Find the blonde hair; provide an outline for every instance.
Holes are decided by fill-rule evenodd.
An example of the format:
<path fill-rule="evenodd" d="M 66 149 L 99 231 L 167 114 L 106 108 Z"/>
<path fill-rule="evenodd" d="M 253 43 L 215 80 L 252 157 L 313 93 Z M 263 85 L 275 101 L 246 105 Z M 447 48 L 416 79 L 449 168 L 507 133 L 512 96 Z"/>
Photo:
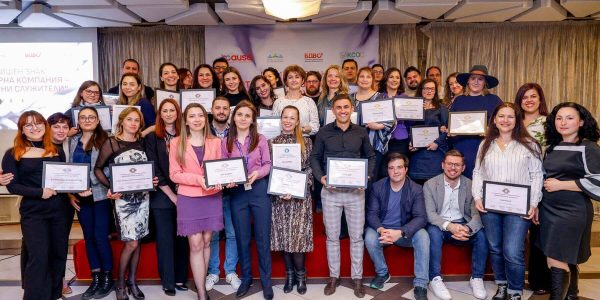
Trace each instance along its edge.
<path fill-rule="evenodd" d="M 358 70 L 357 75 L 357 81 L 358 79 L 358 78 L 362 72 L 368 72 L 371 76 L 372 81 L 371 88 L 372 89 L 376 91 L 378 90 L 376 84 L 375 79 L 372 68 L 368 67 L 363 67 Z"/>
<path fill-rule="evenodd" d="M 123 122 L 124 120 L 127 116 L 128 115 L 133 112 L 137 113 L 140 119 L 140 127 L 139 127 L 137 132 L 136 133 L 136 138 L 139 139 L 142 137 L 142 129 L 145 125 L 143 116 L 140 110 L 139 110 L 135 107 L 130 107 L 126 108 L 120 113 L 118 117 L 118 121 L 116 125 L 116 129 L 115 138 L 119 139 L 118 138 L 119 136 L 123 134 Z"/>
<path fill-rule="evenodd" d="M 181 166 L 185 166 L 185 153 L 188 141 L 187 141 L 191 133 L 188 126 L 186 125 L 186 121 L 187 115 L 190 109 L 195 108 L 200 108 L 205 118 L 205 125 L 203 130 L 203 134 L 205 141 L 208 139 L 215 138 L 209 129 L 208 115 L 206 110 L 201 104 L 197 103 L 190 103 L 185 109 L 183 113 L 183 117 L 181 119 L 181 127 L 182 129 L 180 133 L 179 140 L 177 145 L 176 156 L 177 161 Z"/>
<path fill-rule="evenodd" d="M 294 129 L 294 135 L 298 144 L 300 144 L 301 148 L 301 153 L 304 153 L 306 146 L 304 140 L 304 138 L 300 124 L 297 124 Z M 284 107 L 282 111 L 281 116 L 283 116 L 283 112 L 287 109 L 290 109 L 295 111 L 297 115 L 299 121 L 300 117 L 300 113 L 298 108 L 292 105 L 287 105 L 289 106 Z"/>
<path fill-rule="evenodd" d="M 327 76 L 329 71 L 333 69 L 334 69 L 338 72 L 340 79 L 340 85 L 338 89 L 338 94 L 348 94 L 349 88 L 349 87 L 348 83 L 346 79 L 343 75 L 341 67 L 338 65 L 331 65 L 324 71 L 323 76 L 321 83 L 321 94 L 319 98 L 319 102 L 321 102 L 327 95 L 329 91 L 329 88 L 327 84 Z"/>

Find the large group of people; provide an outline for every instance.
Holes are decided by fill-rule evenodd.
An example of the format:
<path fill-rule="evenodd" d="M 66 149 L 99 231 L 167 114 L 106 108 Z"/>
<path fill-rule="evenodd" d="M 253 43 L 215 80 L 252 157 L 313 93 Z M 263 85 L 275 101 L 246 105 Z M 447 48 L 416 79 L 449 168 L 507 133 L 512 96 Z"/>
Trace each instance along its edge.
<path fill-rule="evenodd" d="M 162 99 L 140 79 L 140 64 L 132 58 L 123 62 L 120 82 L 108 91 L 119 95 L 118 104 L 129 106 L 113 117 L 117 126 L 110 135 L 102 127 L 97 107 L 105 105 L 101 86 L 92 80 L 82 83 L 69 110 L 46 118 L 33 110 L 20 115 L 13 146 L 3 155 L 0 182 L 13 194 L 22 196 L 20 207 L 23 248 L 22 274 L 25 300 L 59 299 L 62 291 L 68 240 L 75 210 L 82 228 L 92 280 L 81 299 L 101 299 L 114 290 L 118 299 L 146 298 L 136 282 L 141 240 L 154 230 L 161 285 L 166 296 L 185 290 L 189 266 L 199 299 L 208 299 L 208 292 L 220 279 L 220 231 L 225 241 L 224 280 L 236 290 L 236 297 L 246 296 L 253 282 L 251 240 L 256 242 L 260 282 L 264 299 L 273 299 L 271 252 L 282 252 L 285 269 L 284 293 L 307 293 L 305 254 L 313 251 L 313 211 L 322 212 L 329 276 L 323 294 L 332 296 L 340 284 L 340 236 L 349 236 L 353 295 L 364 298 L 363 261 L 365 247 L 377 273 L 368 286 L 379 290 L 391 279 L 383 249 L 391 245 L 414 248 L 414 298 L 427 299 L 428 288 L 440 299 L 452 299 L 440 273 L 443 243 L 472 247 L 472 273 L 469 282 L 474 298 L 487 299 L 483 279 L 489 257 L 497 289 L 493 300 L 521 300 L 525 283 L 526 237 L 530 233 L 529 285 L 537 294 L 549 293 L 552 300 L 577 299 L 578 265 L 590 258 L 590 238 L 593 213 L 591 199 L 600 200 L 600 131 L 592 114 L 580 104 L 566 101 L 549 110 L 541 86 L 533 82 L 522 85 L 513 101 L 505 102 L 489 91 L 500 83 L 480 64 L 463 73 L 451 73 L 443 83 L 439 66 L 428 67 L 424 78 L 414 65 L 403 70 L 378 64 L 361 67 L 352 58 L 318 73 L 292 64 L 281 73 L 270 67 L 252 79 L 248 91 L 241 74 L 222 57 L 210 64 L 200 64 L 193 71 L 164 62 L 159 69 L 160 89 L 175 92 L 187 89 L 214 89 L 215 97 L 210 108 L 194 103 L 182 107 L 175 99 Z M 267 194 L 273 147 L 278 144 L 300 144 L 300 170 L 308 175 L 307 198 Z M 417 97 L 423 99 L 423 120 L 396 120 L 361 124 L 361 103 L 400 97 Z M 90 165 L 90 189 L 76 193 L 59 193 L 42 185 L 44 162 L 67 162 Z M 121 193 L 111 191 L 110 164 L 154 162 L 154 191 Z M 528 210 L 522 216 L 485 208 L 485 182 L 529 186 Z M 367 159 L 367 188 L 330 186 L 327 162 L 329 158 Z M 241 157 L 247 171 L 247 182 L 207 185 L 205 161 Z M 488 120 L 484 135 L 453 135 L 448 126 L 451 112 L 486 111 Z M 438 138 L 424 147 L 412 147 L 411 128 L 425 125 L 438 127 Z M 279 116 L 281 134 L 269 139 L 259 132 L 257 117 Z M 115 229 L 124 245 L 114 268 L 110 238 Z"/>

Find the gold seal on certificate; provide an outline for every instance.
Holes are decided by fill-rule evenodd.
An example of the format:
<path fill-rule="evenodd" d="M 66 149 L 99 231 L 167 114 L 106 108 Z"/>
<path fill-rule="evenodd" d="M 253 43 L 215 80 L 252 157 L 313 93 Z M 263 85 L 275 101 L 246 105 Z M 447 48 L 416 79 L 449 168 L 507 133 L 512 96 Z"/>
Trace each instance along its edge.
<path fill-rule="evenodd" d="M 465 111 L 461 112 L 449 112 L 449 135 L 480 135 L 485 133 L 486 126 L 487 120 L 487 111 Z"/>
<path fill-rule="evenodd" d="M 209 114 L 211 113 L 212 103 L 216 95 L 216 89 L 188 89 L 186 90 L 181 90 L 181 109 L 183 110 L 191 103 L 200 103 Z"/>
<path fill-rule="evenodd" d="M 281 130 L 280 125 L 281 122 L 280 117 L 258 117 L 257 120 L 257 127 L 258 133 L 263 134 L 268 140 L 281 134 Z"/>
<path fill-rule="evenodd" d="M 156 109 L 159 109 L 158 108 L 162 102 L 166 99 L 172 99 L 176 101 L 178 103 L 182 103 L 180 102 L 181 96 L 179 92 L 178 92 L 162 89 L 156 89 L 155 94 L 156 92 Z"/>
<path fill-rule="evenodd" d="M 295 198 L 302 199 L 306 199 L 308 179 L 308 175 L 304 172 L 273 167 L 269 179 L 267 193 L 273 195 L 290 195 Z"/>
<path fill-rule="evenodd" d="M 113 105 L 118 103 L 119 99 L 119 95 L 117 94 L 113 94 L 103 93 L 102 95 L 104 104 L 108 106 Z"/>
<path fill-rule="evenodd" d="M 93 106 L 98 113 L 98 117 L 100 120 L 100 124 L 103 130 L 110 132 L 112 131 L 111 110 L 110 106 Z M 72 117 L 74 127 L 77 127 L 79 122 L 78 121 L 79 113 L 84 107 L 73 107 L 72 112 L 73 116 Z"/>
<path fill-rule="evenodd" d="M 327 157 L 327 185 L 337 187 L 367 188 L 368 174 L 367 176 L 368 168 L 368 159 L 344 158 L 339 158 Z"/>
<path fill-rule="evenodd" d="M 238 158 L 211 160 L 204 161 L 205 178 L 206 186 L 209 187 L 219 184 L 225 185 L 231 183 L 241 184 L 247 182 L 247 173 L 246 166 L 242 158 L 238 156 Z"/>
<path fill-rule="evenodd" d="M 128 193 L 150 191 L 154 190 L 153 180 L 154 176 L 154 162 L 150 161 L 145 162 L 128 163 L 118 164 L 109 164 L 111 177 L 110 181 L 112 193 Z"/>
<path fill-rule="evenodd" d="M 288 169 L 299 171 L 301 171 L 301 149 L 300 144 L 272 144 L 272 159 L 273 167 Z"/>
<path fill-rule="evenodd" d="M 326 117 L 325 124 L 328 124 L 334 121 L 335 121 L 335 116 L 332 111 L 331 109 L 327 109 L 326 112 Z M 354 124 L 358 124 L 358 114 L 357 112 L 353 112 L 350 118 L 352 123 Z"/>
<path fill-rule="evenodd" d="M 523 216 L 527 216 L 528 214 L 530 204 L 531 186 L 488 181 L 484 181 L 483 188 L 483 204 L 485 209 L 489 211 L 505 214 L 510 214 Z"/>
<path fill-rule="evenodd" d="M 111 126 L 112 133 L 116 133 L 117 129 L 116 127 L 118 122 L 119 116 L 122 111 L 129 107 L 134 107 L 138 109 L 138 110 L 142 110 L 140 106 L 120 105 L 113 105 L 112 107 L 112 111 Z"/>
<path fill-rule="evenodd" d="M 42 187 L 52 189 L 60 193 L 72 193 L 81 192 L 89 189 L 89 183 L 90 165 L 82 163 L 45 162 L 43 162 L 43 180 Z"/>
<path fill-rule="evenodd" d="M 386 122 L 391 122 L 395 121 L 394 104 L 393 99 L 385 99 L 381 100 L 378 100 L 359 102 L 361 114 L 361 124 L 364 125 L 369 123 Z"/>
<path fill-rule="evenodd" d="M 422 98 L 394 98 L 394 106 L 396 118 L 400 120 L 424 120 L 424 108 L 423 103 L 424 103 Z"/>
<path fill-rule="evenodd" d="M 427 148 L 429 144 L 430 144 L 439 138 L 439 127 L 435 126 L 412 126 L 411 129 L 411 139 L 412 147 L 417 148 Z"/>

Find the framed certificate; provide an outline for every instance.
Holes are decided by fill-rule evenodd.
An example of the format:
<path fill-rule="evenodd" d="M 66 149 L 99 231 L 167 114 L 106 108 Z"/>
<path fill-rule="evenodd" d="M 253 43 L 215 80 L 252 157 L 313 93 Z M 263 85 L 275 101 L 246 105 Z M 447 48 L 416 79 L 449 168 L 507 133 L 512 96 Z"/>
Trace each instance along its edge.
<path fill-rule="evenodd" d="M 247 170 L 243 158 L 239 157 L 236 158 L 212 160 L 204 161 L 205 177 L 205 181 L 207 188 L 219 184 L 224 184 L 234 183 L 239 184 L 247 182 Z"/>
<path fill-rule="evenodd" d="M 361 125 L 365 125 L 369 123 L 378 122 L 386 122 L 395 121 L 394 104 L 393 99 L 385 99 L 381 100 L 366 101 L 359 102 L 361 114 Z"/>
<path fill-rule="evenodd" d="M 498 213 L 506 214 L 510 214 L 522 216 L 527 216 L 529 211 L 531 191 L 531 186 L 488 181 L 484 181 L 483 188 L 483 205 L 486 210 Z"/>
<path fill-rule="evenodd" d="M 274 167 L 272 167 L 269 179 L 267 193 L 273 195 L 287 195 L 289 194 L 295 198 L 306 199 L 308 183 L 308 174 L 304 172 Z"/>
<path fill-rule="evenodd" d="M 112 134 L 116 134 L 117 128 L 116 128 L 118 121 L 120 113 L 124 110 L 129 107 L 132 107 L 129 105 L 113 105 L 112 107 L 112 111 L 111 126 L 110 126 Z M 141 106 L 132 106 L 135 107 L 139 110 L 141 110 Z"/>
<path fill-rule="evenodd" d="M 43 164 L 43 174 L 42 176 L 43 180 L 42 187 L 52 189 L 59 193 L 75 193 L 88 190 L 90 186 L 90 165 L 83 163 L 74 163 L 52 162 L 45 161 Z"/>
<path fill-rule="evenodd" d="M 216 89 L 188 89 L 186 90 L 181 90 L 180 95 L 181 93 L 181 103 L 180 101 L 182 111 L 191 103 L 199 103 L 204 107 L 208 114 L 211 114 L 212 103 L 216 95 Z"/>
<path fill-rule="evenodd" d="M 272 144 L 272 159 L 273 167 L 283 168 L 292 170 L 301 171 L 301 149 L 300 144 Z"/>
<path fill-rule="evenodd" d="M 326 117 L 325 124 L 328 124 L 334 121 L 335 121 L 335 116 L 332 111 L 331 109 L 327 109 L 326 112 Z M 358 124 L 358 114 L 357 112 L 353 112 L 351 115 L 351 122 L 355 124 Z"/>
<path fill-rule="evenodd" d="M 111 164 L 109 165 L 111 177 L 110 180 L 111 185 L 110 188 L 112 193 L 129 193 L 150 191 L 154 190 L 153 180 L 154 176 L 154 161 L 148 161 L 146 162 L 127 163 L 117 164 Z"/>
<path fill-rule="evenodd" d="M 112 132 L 111 108 L 110 106 L 92 106 L 97 110 L 99 119 L 100 119 L 100 124 L 105 131 Z M 78 125 L 78 119 L 79 113 L 84 107 L 72 107 L 72 114 L 73 114 L 72 118 L 74 126 L 77 127 Z"/>
<path fill-rule="evenodd" d="M 119 100 L 119 96 L 120 95 L 116 94 L 103 93 L 103 100 L 104 104 L 109 106 L 112 105 L 117 104 Z"/>
<path fill-rule="evenodd" d="M 273 111 L 268 109 L 260 108 L 259 111 L 259 117 L 269 117 L 273 116 Z"/>
<path fill-rule="evenodd" d="M 449 112 L 449 135 L 480 135 L 485 134 L 487 123 L 487 111 L 465 111 L 461 112 Z"/>
<path fill-rule="evenodd" d="M 155 93 L 156 95 L 156 106 L 155 110 L 159 108 L 161 103 L 166 99 L 172 99 L 176 101 L 177 103 L 181 103 L 180 98 L 181 100 L 181 96 L 179 92 L 172 91 L 163 89 L 156 89 Z M 182 111 L 184 107 L 182 105 Z"/>
<path fill-rule="evenodd" d="M 257 127 L 258 133 L 263 134 L 268 140 L 281 134 L 281 129 L 280 125 L 281 121 L 280 117 L 258 117 L 257 120 Z"/>
<path fill-rule="evenodd" d="M 412 147 L 417 148 L 427 148 L 428 145 L 434 141 L 439 138 L 439 126 L 412 126 L 411 129 L 411 139 Z"/>
<path fill-rule="evenodd" d="M 278 87 L 280 88 L 275 88 L 273 91 L 277 98 L 278 99 L 286 98 L 285 97 L 285 88 L 283 87 Z"/>
<path fill-rule="evenodd" d="M 368 179 L 368 159 L 339 158 L 327 157 L 327 185 L 339 187 L 366 188 Z"/>
<path fill-rule="evenodd" d="M 399 120 L 424 120 L 424 113 L 423 98 L 394 98 L 394 105 L 396 118 Z"/>

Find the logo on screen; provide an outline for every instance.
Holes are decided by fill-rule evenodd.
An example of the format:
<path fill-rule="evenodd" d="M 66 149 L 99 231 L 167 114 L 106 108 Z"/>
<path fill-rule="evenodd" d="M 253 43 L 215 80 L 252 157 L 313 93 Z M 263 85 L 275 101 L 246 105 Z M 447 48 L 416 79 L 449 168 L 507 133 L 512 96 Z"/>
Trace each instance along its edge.
<path fill-rule="evenodd" d="M 284 61 L 284 57 L 283 54 L 279 53 L 269 53 L 267 56 L 267 61 L 270 62 L 282 62 Z"/>
<path fill-rule="evenodd" d="M 253 60 L 253 56 L 250 54 L 222 54 L 221 56 L 227 60 L 229 62 L 252 62 Z"/>
<path fill-rule="evenodd" d="M 340 52 L 340 57 L 342 60 L 347 59 L 353 59 L 362 57 L 364 55 L 362 52 L 356 51 L 349 52 L 347 51 L 344 51 Z"/>
<path fill-rule="evenodd" d="M 324 56 L 322 52 L 305 52 L 304 54 L 304 58 L 305 62 L 323 62 L 323 56 Z"/>

